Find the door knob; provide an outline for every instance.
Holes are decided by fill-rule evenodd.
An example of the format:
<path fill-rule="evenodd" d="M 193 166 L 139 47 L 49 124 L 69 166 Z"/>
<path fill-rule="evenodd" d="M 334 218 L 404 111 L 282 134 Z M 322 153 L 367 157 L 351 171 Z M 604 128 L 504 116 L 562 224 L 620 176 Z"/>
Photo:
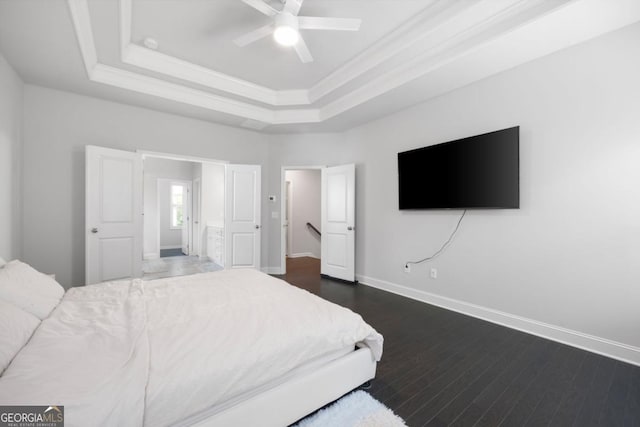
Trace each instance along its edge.
<path fill-rule="evenodd" d="M 255 229 L 260 229 L 260 225 L 255 225 Z"/>
<path fill-rule="evenodd" d="M 91 229 L 91 233 L 98 233 L 98 228 L 95 228 L 95 227 Z"/>
<path fill-rule="evenodd" d="M 354 230 L 354 227 L 350 226 L 349 227 L 348 225 L 347 230 L 350 231 Z"/>

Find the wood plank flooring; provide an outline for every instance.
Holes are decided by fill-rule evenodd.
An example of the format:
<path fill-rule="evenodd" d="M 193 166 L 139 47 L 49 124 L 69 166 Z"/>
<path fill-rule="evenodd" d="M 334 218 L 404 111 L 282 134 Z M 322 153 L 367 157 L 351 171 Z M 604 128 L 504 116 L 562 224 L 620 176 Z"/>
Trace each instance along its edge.
<path fill-rule="evenodd" d="M 287 260 L 287 274 L 279 277 L 326 299 L 349 308 L 358 313 L 385 337 L 384 354 L 369 392 L 405 419 L 410 426 L 640 426 L 640 368 L 588 352 L 362 285 L 350 285 L 319 278 L 319 261 L 311 258 L 296 258 Z"/>

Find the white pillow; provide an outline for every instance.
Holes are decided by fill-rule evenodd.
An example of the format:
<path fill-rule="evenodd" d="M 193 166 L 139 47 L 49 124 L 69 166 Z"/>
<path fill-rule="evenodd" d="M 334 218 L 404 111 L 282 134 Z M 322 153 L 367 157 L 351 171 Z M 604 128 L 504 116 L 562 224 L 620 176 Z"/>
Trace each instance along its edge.
<path fill-rule="evenodd" d="M 3 372 L 15 356 L 27 342 L 40 323 L 39 319 L 33 315 L 15 306 L 4 301 L 0 300 L 0 373 Z"/>
<path fill-rule="evenodd" d="M 37 271 L 28 265 L 17 260 L 13 260 L 6 264 L 0 271 L 0 299 L 10 303 L 41 319 L 45 319 L 58 304 L 64 293 L 64 289 L 51 277 Z"/>

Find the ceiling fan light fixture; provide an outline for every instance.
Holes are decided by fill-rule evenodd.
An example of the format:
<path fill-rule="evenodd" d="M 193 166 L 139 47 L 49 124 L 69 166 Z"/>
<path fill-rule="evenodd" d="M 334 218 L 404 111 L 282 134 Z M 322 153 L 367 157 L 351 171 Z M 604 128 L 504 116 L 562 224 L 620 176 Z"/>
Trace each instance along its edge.
<path fill-rule="evenodd" d="M 278 44 L 289 47 L 295 45 L 299 40 L 299 34 L 297 30 L 291 27 L 287 26 L 280 26 L 275 29 L 274 34 L 274 38 Z"/>
<path fill-rule="evenodd" d="M 278 44 L 285 46 L 293 46 L 298 43 L 300 36 L 298 30 L 298 24 L 297 17 L 287 12 L 282 12 L 276 16 L 275 23 L 274 38 Z"/>

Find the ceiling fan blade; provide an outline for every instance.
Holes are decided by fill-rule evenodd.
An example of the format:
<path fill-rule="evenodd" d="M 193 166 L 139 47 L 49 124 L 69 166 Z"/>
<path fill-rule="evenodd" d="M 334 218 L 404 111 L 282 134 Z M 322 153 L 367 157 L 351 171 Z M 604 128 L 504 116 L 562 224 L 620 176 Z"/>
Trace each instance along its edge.
<path fill-rule="evenodd" d="M 295 49 L 300 59 L 303 63 L 308 63 L 313 61 L 313 58 L 303 38 L 301 36 L 295 46 Z"/>
<path fill-rule="evenodd" d="M 286 12 L 290 13 L 297 16 L 300 10 L 302 4 L 304 0 L 287 0 L 284 7 L 283 11 Z"/>
<path fill-rule="evenodd" d="M 235 39 L 234 42 L 237 46 L 243 47 L 265 37 L 273 34 L 273 24 L 270 24 L 259 28 Z"/>
<path fill-rule="evenodd" d="M 319 17 L 312 17 L 302 16 L 298 18 L 299 29 L 320 30 L 329 30 L 352 31 L 359 31 L 362 20 L 353 18 L 341 18 Z"/>
<path fill-rule="evenodd" d="M 277 15 L 278 11 L 267 4 L 262 0 L 241 0 L 246 4 L 250 6 L 264 14 L 271 17 Z"/>

